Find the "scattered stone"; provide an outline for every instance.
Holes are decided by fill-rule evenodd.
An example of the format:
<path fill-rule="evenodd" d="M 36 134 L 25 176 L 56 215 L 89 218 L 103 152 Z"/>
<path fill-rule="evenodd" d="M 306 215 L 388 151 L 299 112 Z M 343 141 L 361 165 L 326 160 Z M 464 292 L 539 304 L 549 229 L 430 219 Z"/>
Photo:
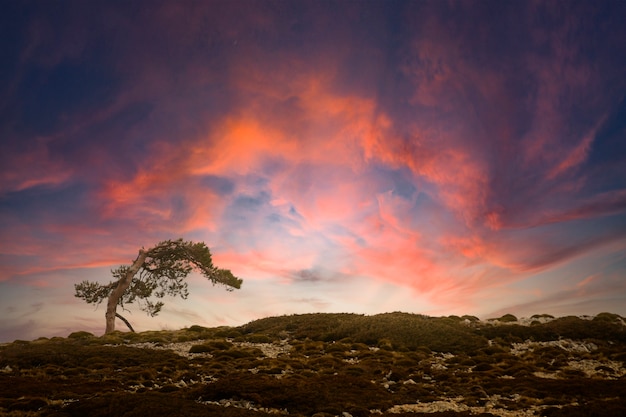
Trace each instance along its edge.
<path fill-rule="evenodd" d="M 276 358 L 281 355 L 289 353 L 292 347 L 286 340 L 281 340 L 279 344 L 273 343 L 264 343 L 242 342 L 231 342 L 236 345 L 236 346 L 254 348 L 260 349 L 267 358 Z"/>
<path fill-rule="evenodd" d="M 408 404 L 396 405 L 386 411 L 395 414 L 410 412 L 423 413 L 447 412 L 448 411 L 461 412 L 470 410 L 470 407 L 462 403 L 463 399 L 464 398 L 460 397 L 443 401 L 437 401 L 425 403 Z"/>
<path fill-rule="evenodd" d="M 512 343 L 510 353 L 519 356 L 527 352 L 531 352 L 540 347 L 558 347 L 568 352 L 581 353 L 589 353 L 598 349 L 597 345 L 591 342 L 577 341 L 570 339 L 563 339 L 559 340 L 542 342 L 526 341 L 522 343 Z"/>
<path fill-rule="evenodd" d="M 274 408 L 260 407 L 256 407 L 252 401 L 242 400 L 228 399 L 224 399 L 217 401 L 204 401 L 200 398 L 195 401 L 201 404 L 207 404 L 216 405 L 224 407 L 228 407 L 239 408 L 271 414 L 285 415 L 289 415 L 288 411 L 284 409 L 283 410 Z"/>

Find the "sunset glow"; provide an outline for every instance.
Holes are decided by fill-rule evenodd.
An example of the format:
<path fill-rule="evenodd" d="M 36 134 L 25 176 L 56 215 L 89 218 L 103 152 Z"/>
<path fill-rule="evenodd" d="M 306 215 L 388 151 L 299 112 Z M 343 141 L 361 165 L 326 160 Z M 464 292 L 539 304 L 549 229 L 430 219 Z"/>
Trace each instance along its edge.
<path fill-rule="evenodd" d="M 66 334 L 76 330 L 104 331 L 104 307 L 96 310 L 73 297 L 73 284 L 85 279 L 109 282 L 111 269 L 132 262 L 139 248 L 170 238 L 203 241 L 211 248 L 215 263 L 245 280 L 241 291 L 227 292 L 193 275 L 188 300 L 168 299 L 160 315 L 151 319 L 137 309 L 127 314 L 137 330 L 241 324 L 265 316 L 312 312 L 354 312 L 366 314 L 399 311 L 436 315 L 469 314 L 485 317 L 500 315 L 626 313 L 626 56 L 624 52 L 626 9 L 625 2 L 460 2 L 416 1 L 342 2 L 155 1 L 125 2 L 6 2 L 0 21 L 0 231 L 0 341 Z"/>

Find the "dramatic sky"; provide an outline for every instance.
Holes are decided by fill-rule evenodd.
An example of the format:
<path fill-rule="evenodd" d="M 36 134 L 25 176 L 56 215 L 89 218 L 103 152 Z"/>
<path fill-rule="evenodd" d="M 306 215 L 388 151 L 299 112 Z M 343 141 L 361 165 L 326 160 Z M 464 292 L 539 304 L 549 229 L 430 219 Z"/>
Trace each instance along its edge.
<path fill-rule="evenodd" d="M 79 329 L 103 333 L 105 312 L 74 297 L 74 284 L 85 279 L 109 283 L 111 269 L 132 262 L 139 249 L 173 237 L 206 242 L 218 267 L 227 268 L 245 281 L 240 291 L 228 292 L 195 274 L 189 277 L 190 299 L 166 299 L 162 314 L 152 319 L 136 308 L 125 314 L 138 330 L 241 324 L 264 316 L 314 312 L 353 312 L 367 314 L 402 311 L 432 315 L 471 314 L 486 318 L 501 315 L 626 313 L 626 2 L 622 1 L 167 1 L 1 1 L 0 9 L 0 341 L 66 334 Z"/>

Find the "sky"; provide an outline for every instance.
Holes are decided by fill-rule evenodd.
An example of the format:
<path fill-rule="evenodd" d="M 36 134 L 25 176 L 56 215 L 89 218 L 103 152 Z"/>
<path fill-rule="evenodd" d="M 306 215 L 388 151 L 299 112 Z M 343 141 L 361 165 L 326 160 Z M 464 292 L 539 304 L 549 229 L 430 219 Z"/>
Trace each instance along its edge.
<path fill-rule="evenodd" d="M 140 249 L 170 238 L 204 242 L 210 247 L 215 265 L 229 269 L 244 281 L 241 289 L 230 293 L 195 274 L 189 275 L 190 298 L 166 298 L 162 312 L 153 319 L 135 307 L 123 313 L 138 331 L 204 326 L 235 326 L 268 316 L 323 312 L 371 314 L 399 311 L 437 316 L 470 314 L 485 318 L 511 314 L 591 315 L 606 311 L 626 316 L 626 2 L 620 1 L 188 1 L 1 1 L 0 21 L 0 341 L 67 335 L 76 330 L 104 332 L 104 306 L 94 307 L 74 297 L 74 284 L 86 280 L 109 283 L 112 269 L 132 262 Z"/>

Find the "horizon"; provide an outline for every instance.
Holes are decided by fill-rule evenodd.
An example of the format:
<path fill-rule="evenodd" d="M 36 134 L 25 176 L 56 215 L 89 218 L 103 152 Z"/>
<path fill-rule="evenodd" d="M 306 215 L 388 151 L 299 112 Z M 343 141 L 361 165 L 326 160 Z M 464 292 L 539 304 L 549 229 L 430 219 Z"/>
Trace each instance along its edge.
<path fill-rule="evenodd" d="M 113 268 L 130 263 L 140 249 L 171 238 L 206 242 L 216 264 L 243 279 L 243 288 L 229 293 L 194 274 L 190 275 L 188 300 L 165 298 L 162 312 L 152 319 L 133 305 L 130 313 L 118 309 L 138 331 L 202 326 L 239 326 L 259 318 L 306 313 L 344 312 L 370 315 L 396 311 L 434 316 L 469 315 L 485 318 L 511 313 L 520 318 L 536 314 L 590 316 L 607 311 L 626 317 L 626 56 L 621 54 L 626 36 L 626 2 L 535 3 L 406 1 L 256 2 L 193 2 L 3 2 L 0 31 L 0 342 L 104 329 L 104 305 L 97 309 L 74 297 L 74 285 L 84 280 L 108 282 Z"/>
<path fill-rule="evenodd" d="M 437 319 L 455 317 L 466 321 L 468 320 L 474 324 L 501 326 L 517 325 L 527 327 L 532 326 L 537 322 L 541 324 L 570 317 L 575 317 L 582 320 L 594 321 L 595 317 L 604 315 L 617 316 L 621 319 L 622 324 L 626 324 L 626 318 L 615 313 L 607 312 L 602 312 L 595 315 L 581 315 L 553 316 L 545 313 L 519 317 L 513 315 L 514 320 L 511 319 L 511 313 L 506 313 L 499 317 L 482 318 L 471 315 L 430 316 L 419 313 L 411 313 L 399 311 L 370 314 L 365 314 L 341 312 L 307 313 L 284 314 L 275 316 L 260 317 L 248 322 L 237 325 L 200 326 L 209 329 L 230 328 L 235 329 L 264 319 L 285 318 L 302 316 L 329 315 L 352 315 L 366 317 L 372 317 L 384 315 L 392 315 L 403 314 L 423 317 L 429 319 Z M 199 325 L 192 324 L 179 328 L 170 328 L 137 330 L 133 331 L 124 326 L 116 328 L 113 334 L 118 333 L 133 333 L 140 334 L 144 333 L 175 332 L 184 331 Z M 40 336 L 25 341 L 35 341 L 57 337 L 66 338 L 71 338 L 73 333 L 75 334 L 87 332 L 96 337 L 106 337 L 111 334 L 95 331 L 90 331 L 86 329 L 75 329 L 67 334 L 53 334 L 46 336 Z M 12 340 L 0 340 L 0 345 L 9 344 L 25 340 L 21 339 L 14 339 Z"/>

